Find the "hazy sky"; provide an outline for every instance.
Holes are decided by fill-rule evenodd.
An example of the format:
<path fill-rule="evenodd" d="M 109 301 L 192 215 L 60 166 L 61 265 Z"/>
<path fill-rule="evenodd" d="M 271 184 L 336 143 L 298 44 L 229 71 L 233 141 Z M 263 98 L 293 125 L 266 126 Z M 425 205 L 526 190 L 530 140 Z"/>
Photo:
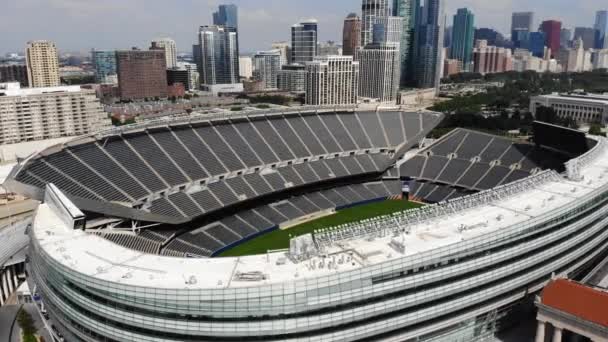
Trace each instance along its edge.
<path fill-rule="evenodd" d="M 100 49 L 128 48 L 132 46 L 148 47 L 150 39 L 161 36 L 169 36 L 175 39 L 180 51 L 190 51 L 195 40 L 198 26 L 211 23 L 211 14 L 220 3 L 233 3 L 239 6 L 239 27 L 241 51 L 250 52 L 269 48 L 271 42 L 289 39 L 291 25 L 302 19 L 313 17 L 319 20 L 320 40 L 341 40 L 342 20 L 350 12 L 360 13 L 361 0 L 245 0 L 222 1 L 212 0 L 0 0 L 0 53 L 23 50 L 27 40 L 44 39 L 55 41 L 61 51 L 87 51 L 94 47 Z M 476 14 L 476 27 L 492 27 L 506 33 L 510 28 L 511 11 L 536 11 L 536 25 L 545 19 L 561 19 L 566 27 L 593 26 L 596 9 L 608 9 L 608 0 L 447 0 L 448 23 L 457 8 L 468 7 Z"/>

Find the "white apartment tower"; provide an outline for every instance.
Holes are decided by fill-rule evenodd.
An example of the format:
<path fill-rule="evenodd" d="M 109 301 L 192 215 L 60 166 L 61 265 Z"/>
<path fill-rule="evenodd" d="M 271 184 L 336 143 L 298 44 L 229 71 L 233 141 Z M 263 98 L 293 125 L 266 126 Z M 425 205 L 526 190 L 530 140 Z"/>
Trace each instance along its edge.
<path fill-rule="evenodd" d="M 93 133 L 111 126 L 111 122 L 93 90 L 83 90 L 78 86 L 71 86 L 21 89 L 18 83 L 0 83 L 0 144 L 6 144 L 82 135 Z"/>
<path fill-rule="evenodd" d="M 168 69 L 177 67 L 177 53 L 176 44 L 174 40 L 170 38 L 163 38 L 152 41 L 152 45 L 151 49 L 161 49 L 165 51 L 166 64 Z"/>
<path fill-rule="evenodd" d="M 278 88 L 277 81 L 278 74 L 281 69 L 281 52 L 278 50 L 257 52 L 253 59 L 254 68 L 253 75 L 255 80 L 262 81 L 266 90 Z"/>
<path fill-rule="evenodd" d="M 289 43 L 285 42 L 273 42 L 271 46 L 271 50 L 279 50 L 281 55 L 281 65 L 286 65 L 290 63 L 290 59 L 291 51 Z"/>
<path fill-rule="evenodd" d="M 43 40 L 36 41 L 31 41 L 27 43 L 26 52 L 26 60 L 29 83 L 30 87 L 54 87 L 60 85 L 59 67 L 58 58 L 58 52 L 55 43 Z"/>
<path fill-rule="evenodd" d="M 358 59 L 360 67 L 359 96 L 374 99 L 384 103 L 396 101 L 399 89 L 400 73 L 400 48 L 399 44 L 392 45 L 380 44 L 369 44 L 358 52 Z"/>
<path fill-rule="evenodd" d="M 356 104 L 358 100 L 359 63 L 354 61 L 352 56 L 318 56 L 313 61 L 306 64 L 306 104 L 311 105 L 349 105 Z"/>
<path fill-rule="evenodd" d="M 253 74 L 253 62 L 251 57 L 247 56 L 243 56 L 239 57 L 239 76 L 242 78 L 248 79 L 252 78 Z"/>

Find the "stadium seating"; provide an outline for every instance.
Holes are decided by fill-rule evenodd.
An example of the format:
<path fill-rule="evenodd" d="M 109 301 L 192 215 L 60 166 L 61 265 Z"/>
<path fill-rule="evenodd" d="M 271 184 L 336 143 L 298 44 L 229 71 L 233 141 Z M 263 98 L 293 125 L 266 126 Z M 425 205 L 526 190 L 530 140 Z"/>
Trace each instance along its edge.
<path fill-rule="evenodd" d="M 522 143 L 516 143 L 508 139 L 494 136 L 487 134 L 459 128 L 454 130 L 399 166 L 400 177 L 423 181 L 412 183 L 410 197 L 427 202 L 436 203 L 466 194 L 463 189 L 470 191 L 479 191 L 489 189 L 527 177 L 539 170 L 550 169 L 560 171 L 564 168 L 563 164 L 568 158 L 567 156 L 531 145 Z"/>
<path fill-rule="evenodd" d="M 238 212 L 219 221 L 180 235 L 173 239 L 163 248 L 162 255 L 208 257 L 214 255 L 230 246 L 238 243 L 238 242 L 279 226 L 295 219 L 326 210 L 337 209 L 371 201 L 401 195 L 401 181 L 393 180 L 343 186 L 299 196 L 247 210 Z"/>

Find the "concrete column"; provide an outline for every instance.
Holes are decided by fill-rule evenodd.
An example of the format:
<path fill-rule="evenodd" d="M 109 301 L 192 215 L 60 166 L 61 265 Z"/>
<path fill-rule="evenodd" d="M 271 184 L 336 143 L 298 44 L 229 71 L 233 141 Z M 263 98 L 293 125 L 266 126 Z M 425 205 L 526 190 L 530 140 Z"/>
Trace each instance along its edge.
<path fill-rule="evenodd" d="M 11 294 L 13 293 L 14 289 L 14 287 L 12 281 L 12 275 L 11 268 L 9 267 L 6 272 L 5 275 L 7 279 L 7 282 L 9 286 L 9 290 Z"/>
<path fill-rule="evenodd" d="M 7 299 L 10 293 L 10 292 L 6 275 L 7 275 L 7 272 L 3 272 L 1 276 L 2 280 L 2 289 Z"/>
<path fill-rule="evenodd" d="M 553 337 L 553 338 L 552 342 L 561 342 L 562 340 L 562 328 L 561 328 L 554 326 Z"/>
<path fill-rule="evenodd" d="M 13 265 L 13 280 L 16 288 L 18 288 L 19 284 L 18 273 L 17 269 L 17 265 Z"/>
<path fill-rule="evenodd" d="M 544 342 L 545 340 L 546 323 L 542 321 L 538 321 L 538 323 L 536 333 L 536 337 L 535 342 Z"/>
<path fill-rule="evenodd" d="M 3 306 L 4 304 L 4 289 L 0 281 L 0 306 Z"/>

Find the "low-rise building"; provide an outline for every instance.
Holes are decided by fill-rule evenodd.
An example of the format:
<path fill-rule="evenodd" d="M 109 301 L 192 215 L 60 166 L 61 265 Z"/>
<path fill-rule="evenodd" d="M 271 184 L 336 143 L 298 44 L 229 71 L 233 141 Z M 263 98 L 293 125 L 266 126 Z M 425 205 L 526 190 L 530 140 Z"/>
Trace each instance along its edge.
<path fill-rule="evenodd" d="M 582 123 L 599 123 L 604 124 L 608 123 L 608 95 L 592 94 L 579 92 L 577 93 L 572 93 L 543 95 L 532 97 L 530 101 L 530 111 L 535 117 L 538 108 L 543 107 L 549 107 L 554 109 L 559 117 L 566 118 L 571 118 Z"/>
<path fill-rule="evenodd" d="M 77 86 L 69 86 L 42 88 L 34 88 L 22 89 L 17 82 L 0 84 L 0 144 L 6 144 L 90 134 L 111 126 L 111 123 L 97 98 L 94 90 L 84 90 Z"/>

